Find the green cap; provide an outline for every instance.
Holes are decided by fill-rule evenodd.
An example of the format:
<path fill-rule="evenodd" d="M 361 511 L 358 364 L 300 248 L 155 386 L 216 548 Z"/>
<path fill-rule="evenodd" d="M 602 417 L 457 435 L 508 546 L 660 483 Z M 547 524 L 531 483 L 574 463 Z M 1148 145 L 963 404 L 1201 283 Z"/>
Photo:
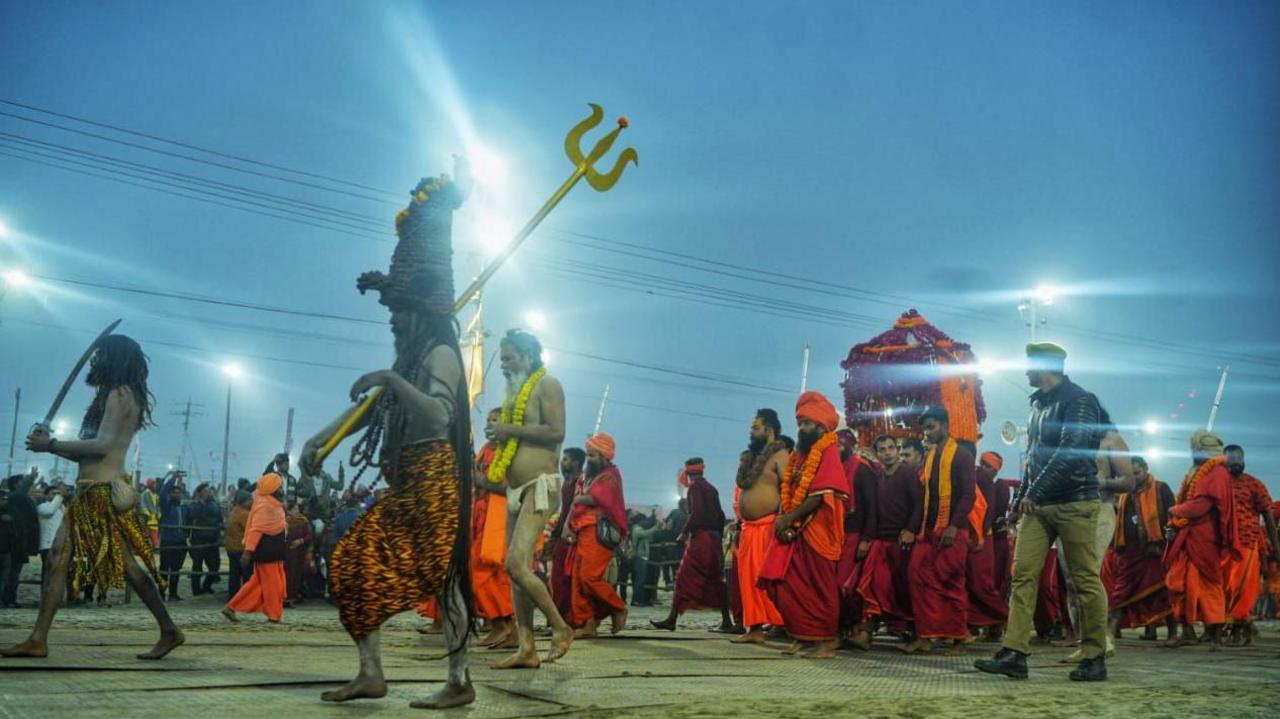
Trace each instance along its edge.
<path fill-rule="evenodd" d="M 1067 351 L 1059 345 L 1051 342 L 1037 342 L 1026 344 L 1026 354 L 1030 362 L 1030 369 L 1058 372 L 1063 372 Z"/>

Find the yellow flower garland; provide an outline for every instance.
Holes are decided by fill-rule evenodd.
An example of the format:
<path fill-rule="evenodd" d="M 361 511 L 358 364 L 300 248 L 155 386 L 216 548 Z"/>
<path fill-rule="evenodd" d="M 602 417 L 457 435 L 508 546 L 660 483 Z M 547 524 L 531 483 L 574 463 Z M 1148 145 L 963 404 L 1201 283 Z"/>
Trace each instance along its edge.
<path fill-rule="evenodd" d="M 522 425 L 529 400 L 534 388 L 547 373 L 545 366 L 535 371 L 525 382 L 517 394 L 514 403 L 503 406 L 500 422 L 504 424 Z M 506 475 L 518 449 L 519 441 L 516 437 L 508 437 L 497 449 L 488 472 L 489 481 L 495 483 L 505 483 Z"/>

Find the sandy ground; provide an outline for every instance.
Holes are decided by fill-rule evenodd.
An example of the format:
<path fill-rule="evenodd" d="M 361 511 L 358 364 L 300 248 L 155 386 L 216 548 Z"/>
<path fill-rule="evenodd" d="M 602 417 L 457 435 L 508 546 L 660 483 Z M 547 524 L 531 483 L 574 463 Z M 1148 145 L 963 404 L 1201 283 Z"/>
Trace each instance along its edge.
<path fill-rule="evenodd" d="M 1260 717 L 1280 714 L 1280 626 L 1266 624 L 1262 644 L 1210 654 L 1205 646 L 1166 651 L 1130 636 L 1121 641 L 1119 655 L 1109 663 L 1111 681 L 1083 686 L 1067 681 L 1068 666 L 1058 662 L 1070 649 L 1038 645 L 1032 659 L 1032 679 L 1020 682 L 984 676 L 972 669 L 972 660 L 995 650 L 991 645 L 974 645 L 968 657 L 902 656 L 892 638 L 880 637 L 871 652 L 843 652 L 835 660 L 819 661 L 783 656 L 781 641 L 763 647 L 734 645 L 707 629 L 719 622 L 716 612 L 690 612 L 675 633 L 644 629 L 648 619 L 665 615 L 666 607 L 634 610 L 626 631 L 618 636 L 576 643 L 566 659 L 538 670 L 498 671 L 489 667 L 501 653 L 473 650 L 470 661 L 479 699 L 470 707 L 443 714 L 468 718 L 549 716 L 677 718 L 769 716 L 806 719 L 902 717 L 928 719 L 988 717 Z M 69 607 L 58 615 L 49 659 L 0 659 L 0 717 L 234 717 L 420 716 L 407 702 L 437 689 L 445 674 L 441 638 L 418 633 L 421 623 L 412 613 L 397 616 L 383 629 L 384 659 L 391 692 L 386 699 L 336 706 L 319 703 L 317 694 L 346 680 L 356 669 L 355 655 L 330 606 L 316 601 L 286 612 L 284 624 L 272 626 L 257 616 L 231 626 L 218 615 L 221 598 L 204 597 L 171 604 L 174 617 L 187 633 L 189 643 L 158 664 L 133 659 L 155 639 L 154 623 L 137 601 L 125 606 L 116 592 L 113 607 Z M 0 610 L 0 644 L 22 640 L 34 619 L 35 609 Z M 21 600 L 34 602 L 34 588 L 25 588 Z"/>

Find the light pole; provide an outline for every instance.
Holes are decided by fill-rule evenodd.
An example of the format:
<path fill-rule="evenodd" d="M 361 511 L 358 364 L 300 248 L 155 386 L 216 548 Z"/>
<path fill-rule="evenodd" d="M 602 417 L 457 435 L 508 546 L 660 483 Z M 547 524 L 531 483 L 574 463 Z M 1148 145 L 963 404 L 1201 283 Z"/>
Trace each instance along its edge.
<path fill-rule="evenodd" d="M 222 372 L 228 378 L 227 387 L 224 435 L 224 444 L 222 456 L 221 479 L 221 489 L 224 494 L 227 486 L 229 451 L 229 436 L 231 420 L 231 409 L 232 389 L 234 380 L 242 376 L 242 370 L 237 364 L 229 364 L 222 367 Z"/>
<path fill-rule="evenodd" d="M 11 435 L 11 440 L 9 448 L 8 468 L 5 476 L 10 476 L 13 474 L 12 469 L 13 458 L 16 445 L 16 437 L 21 399 L 21 389 L 20 387 L 15 390 L 14 401 L 14 417 Z"/>
<path fill-rule="evenodd" d="M 1030 339 L 1032 343 L 1036 341 L 1038 326 L 1048 324 L 1044 309 L 1052 305 L 1057 293 L 1051 286 L 1042 284 L 1035 289 L 1031 296 L 1027 297 L 1020 301 L 1017 307 L 1019 313 L 1023 318 L 1030 330 Z"/>

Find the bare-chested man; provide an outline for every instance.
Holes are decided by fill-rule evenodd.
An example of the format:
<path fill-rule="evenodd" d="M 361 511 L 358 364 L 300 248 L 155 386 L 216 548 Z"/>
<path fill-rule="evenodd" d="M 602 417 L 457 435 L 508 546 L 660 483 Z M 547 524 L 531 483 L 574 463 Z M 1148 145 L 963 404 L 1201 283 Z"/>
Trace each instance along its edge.
<path fill-rule="evenodd" d="M 380 626 L 388 619 L 433 596 L 439 600 L 449 660 L 447 683 L 432 696 L 410 703 L 416 708 L 445 708 L 470 703 L 476 698 L 466 665 L 467 635 L 471 626 L 469 564 L 466 526 L 469 519 L 472 455 L 468 397 L 453 311 L 454 297 L 451 263 L 451 216 L 465 194 L 466 167 L 460 164 L 458 183 L 443 177 L 419 182 L 410 205 L 395 218 L 399 241 L 393 254 L 389 274 L 368 271 L 356 281 L 359 291 L 376 290 L 388 310 L 396 348 L 394 367 L 365 374 L 350 389 L 352 400 L 376 386 L 383 390 L 374 407 L 363 414 L 356 428 L 368 428 L 353 452 L 353 464 L 378 468 L 389 487 L 379 491 L 377 501 L 351 525 L 332 552 L 330 579 L 341 622 L 359 650 L 359 669 L 355 678 L 339 689 L 322 693 L 321 700 L 334 702 L 386 696 L 387 689 L 380 657 Z M 305 443 L 300 461 L 305 475 L 318 472 L 317 452 L 357 410 L 353 406 Z M 376 464 L 373 452 L 382 445 Z"/>
<path fill-rule="evenodd" d="M 31 452 L 52 454 L 78 463 L 77 491 L 58 530 L 48 557 L 52 567 L 42 595 L 37 622 L 29 638 L 16 646 L 0 649 L 0 656 L 23 657 L 45 657 L 48 653 L 47 635 L 71 573 L 73 594 L 85 583 L 95 585 L 100 592 L 112 587 L 123 588 L 126 582 L 137 593 L 158 622 L 162 636 L 150 651 L 137 655 L 138 659 L 160 659 L 184 642 L 184 634 L 175 626 L 164 605 L 158 585 L 158 572 L 148 530 L 136 510 L 137 498 L 123 464 L 135 432 L 150 425 L 152 398 L 147 389 L 148 361 L 137 342 L 123 335 L 109 335 L 100 342 L 91 360 L 87 383 L 97 391 L 83 419 L 78 441 L 60 441 L 50 436 L 48 427 L 39 424 L 25 440 Z"/>
<path fill-rule="evenodd" d="M 563 389 L 557 379 L 547 374 L 543 364 L 541 344 L 533 334 L 513 329 L 500 342 L 500 365 L 508 384 L 501 421 L 493 427 L 498 449 L 490 474 L 492 480 L 506 479 L 508 504 L 506 569 L 511 580 L 514 598 L 518 646 L 516 653 L 494 665 L 498 669 L 537 668 L 541 664 L 534 644 L 533 613 L 535 607 L 545 615 L 552 629 L 551 645 L 546 660 L 552 662 L 566 654 L 573 639 L 573 630 L 558 612 L 547 585 L 532 571 L 533 552 L 549 518 L 560 506 L 559 447 L 565 436 L 565 410 Z M 514 455 L 510 454 L 509 440 L 515 440 Z"/>
<path fill-rule="evenodd" d="M 735 553 L 740 595 L 743 608 L 743 623 L 748 629 L 747 633 L 729 640 L 736 643 L 765 643 L 764 625 L 779 627 L 783 624 L 782 616 L 765 591 L 757 588 L 757 580 L 771 539 L 780 501 L 780 485 L 790 453 L 780 438 L 781 426 L 776 410 L 764 408 L 757 411 L 750 428 L 749 449 L 741 454 L 736 486 L 741 490 L 736 509 L 742 524 Z"/>

